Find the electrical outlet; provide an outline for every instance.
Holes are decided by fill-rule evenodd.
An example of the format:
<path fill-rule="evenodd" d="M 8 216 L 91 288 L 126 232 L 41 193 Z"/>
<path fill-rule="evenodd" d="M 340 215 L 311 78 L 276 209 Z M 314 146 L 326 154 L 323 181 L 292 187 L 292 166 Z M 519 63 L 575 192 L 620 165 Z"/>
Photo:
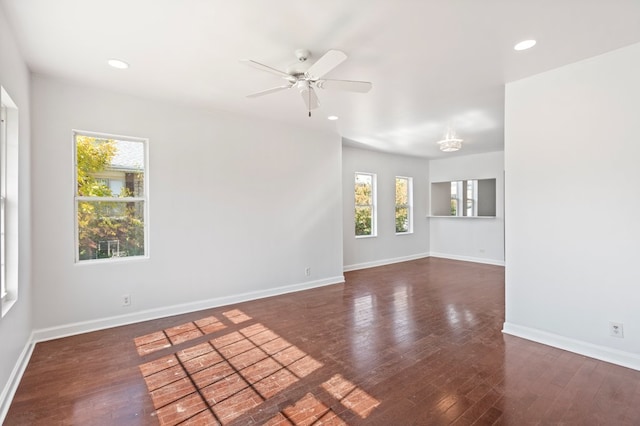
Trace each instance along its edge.
<path fill-rule="evenodd" d="M 130 306 L 131 302 L 131 300 L 130 295 L 126 294 L 122 296 L 122 306 Z"/>
<path fill-rule="evenodd" d="M 616 337 L 619 338 L 624 338 L 624 334 L 623 325 L 622 323 L 612 322 L 610 322 L 609 325 L 610 336 Z"/>
<path fill-rule="evenodd" d="M 305 276 L 308 277 L 311 275 L 311 269 L 310 267 L 306 267 L 305 270 Z"/>

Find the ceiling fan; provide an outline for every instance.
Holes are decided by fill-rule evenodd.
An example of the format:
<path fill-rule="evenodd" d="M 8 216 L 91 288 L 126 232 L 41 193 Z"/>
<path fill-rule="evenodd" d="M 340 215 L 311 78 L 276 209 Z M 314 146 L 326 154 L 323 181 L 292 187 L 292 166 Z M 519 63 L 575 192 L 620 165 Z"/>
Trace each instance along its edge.
<path fill-rule="evenodd" d="M 284 90 L 294 88 L 298 89 L 311 117 L 311 110 L 319 107 L 318 99 L 314 88 L 333 90 L 338 90 L 361 93 L 367 93 L 372 87 L 372 82 L 361 81 L 326 79 L 321 78 L 347 59 L 347 55 L 343 52 L 338 50 L 329 50 L 312 65 L 307 61 L 311 55 L 307 49 L 299 49 L 294 52 L 299 61 L 289 66 L 285 72 L 253 60 L 241 60 L 249 65 L 258 69 L 277 75 L 286 80 L 285 84 L 248 95 L 247 98 L 254 98 Z"/>

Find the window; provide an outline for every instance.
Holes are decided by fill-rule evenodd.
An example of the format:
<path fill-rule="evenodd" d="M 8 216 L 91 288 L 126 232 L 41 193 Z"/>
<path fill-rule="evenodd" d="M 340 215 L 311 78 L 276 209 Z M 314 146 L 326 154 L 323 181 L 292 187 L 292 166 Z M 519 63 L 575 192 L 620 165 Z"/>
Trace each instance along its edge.
<path fill-rule="evenodd" d="M 112 194 L 120 194 L 120 193 L 125 185 L 124 179 L 104 178 L 96 178 L 96 183 L 104 185 L 110 189 Z"/>
<path fill-rule="evenodd" d="M 1 117 L 0 142 L 0 295 L 3 301 L 7 295 L 6 283 L 5 260 L 6 245 L 5 242 L 5 211 L 6 189 L 6 152 L 7 154 L 6 143 L 7 134 L 6 130 L 7 124 L 7 119 L 6 106 L 2 102 L 0 112 Z"/>
<path fill-rule="evenodd" d="M 16 301 L 18 297 L 18 123 L 18 108 L 2 86 L 0 92 L 0 288 L 1 310 L 2 317 L 6 314 Z"/>
<path fill-rule="evenodd" d="M 465 197 L 466 205 L 466 209 L 465 216 L 478 216 L 477 205 L 477 190 L 478 180 L 467 180 L 466 183 L 466 199 Z"/>
<path fill-rule="evenodd" d="M 478 198 L 477 194 L 478 182 L 477 180 L 466 180 L 464 181 L 454 181 L 450 183 L 451 187 L 451 216 L 478 216 Z"/>
<path fill-rule="evenodd" d="M 104 135 L 85 132 L 74 132 L 76 187 L 76 261 L 80 262 L 93 260 L 147 256 L 147 209 L 148 211 L 146 166 L 147 150 L 147 141 L 143 139 Z"/>
<path fill-rule="evenodd" d="M 359 237 L 376 236 L 376 175 L 367 173 L 355 173 L 355 236 Z"/>
<path fill-rule="evenodd" d="M 413 220 L 412 203 L 412 178 L 408 177 L 396 177 L 395 182 L 395 233 L 409 233 L 413 232 L 412 225 Z"/>
<path fill-rule="evenodd" d="M 462 202 L 462 181 L 454 181 L 450 183 L 451 187 L 451 216 L 461 216 L 462 214 L 461 210 Z"/>
<path fill-rule="evenodd" d="M 5 261 L 5 252 L 6 248 L 5 241 L 5 198 L 4 193 L 0 199 L 0 295 L 3 301 L 7 294 L 6 284 Z"/>

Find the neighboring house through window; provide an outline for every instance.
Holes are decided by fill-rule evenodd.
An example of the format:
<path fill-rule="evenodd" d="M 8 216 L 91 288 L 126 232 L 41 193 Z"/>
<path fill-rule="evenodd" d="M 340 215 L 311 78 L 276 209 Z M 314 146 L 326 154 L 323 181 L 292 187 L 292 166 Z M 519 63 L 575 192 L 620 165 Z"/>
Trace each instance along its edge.
<path fill-rule="evenodd" d="M 76 261 L 86 261 L 99 259 L 122 258 L 148 255 L 147 240 L 147 220 L 148 210 L 146 165 L 147 151 L 147 141 L 143 139 L 105 135 L 78 131 L 74 133 L 76 180 Z"/>
<path fill-rule="evenodd" d="M 376 236 L 376 175 L 369 173 L 355 173 L 355 237 L 361 237 Z"/>

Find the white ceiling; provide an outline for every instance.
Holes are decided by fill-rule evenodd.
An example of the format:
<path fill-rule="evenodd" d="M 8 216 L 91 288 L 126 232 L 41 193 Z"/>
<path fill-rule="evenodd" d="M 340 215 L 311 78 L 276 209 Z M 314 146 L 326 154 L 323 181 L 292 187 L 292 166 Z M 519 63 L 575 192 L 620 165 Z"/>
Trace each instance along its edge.
<path fill-rule="evenodd" d="M 320 0 L 0 0 L 31 70 L 144 97 L 160 98 L 187 105 L 206 106 L 330 132 L 338 132 L 348 144 L 398 153 L 432 158 L 500 150 L 503 146 L 504 84 L 640 41 L 640 0 Z M 310 119 L 296 89 L 248 100 L 245 95 L 280 85 L 284 80 L 238 62 L 248 58 L 282 69 L 295 62 L 294 49 L 308 48 L 316 59 L 329 49 L 340 49 L 350 57 L 325 77 L 373 81 L 373 90 L 365 94 L 317 90 L 321 106 Z M 463 150 L 455 154 L 439 153 L 436 141 L 440 139 L 450 124 L 464 140 Z M 515 52 L 514 43 L 532 37 L 539 42 L 532 50 Z M 119 58 L 131 64 L 128 70 L 116 70 L 105 65 L 108 58 Z M 327 121 L 327 115 L 339 115 L 339 121 Z"/>

